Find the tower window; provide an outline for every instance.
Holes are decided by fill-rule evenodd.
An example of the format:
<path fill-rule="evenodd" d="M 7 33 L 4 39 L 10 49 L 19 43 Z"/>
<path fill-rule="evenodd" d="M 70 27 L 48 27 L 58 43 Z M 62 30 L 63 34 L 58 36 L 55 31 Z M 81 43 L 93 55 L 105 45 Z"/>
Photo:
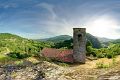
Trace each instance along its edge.
<path fill-rule="evenodd" d="M 78 34 L 78 40 L 79 42 L 82 38 L 82 34 Z"/>

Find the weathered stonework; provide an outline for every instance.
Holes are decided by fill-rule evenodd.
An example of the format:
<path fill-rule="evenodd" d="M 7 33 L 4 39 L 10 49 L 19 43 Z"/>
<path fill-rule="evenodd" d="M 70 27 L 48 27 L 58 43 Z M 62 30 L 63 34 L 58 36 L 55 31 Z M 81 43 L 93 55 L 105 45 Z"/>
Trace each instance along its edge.
<path fill-rule="evenodd" d="M 85 63 L 86 55 L 86 28 L 73 28 L 73 55 L 75 62 L 84 63 Z"/>

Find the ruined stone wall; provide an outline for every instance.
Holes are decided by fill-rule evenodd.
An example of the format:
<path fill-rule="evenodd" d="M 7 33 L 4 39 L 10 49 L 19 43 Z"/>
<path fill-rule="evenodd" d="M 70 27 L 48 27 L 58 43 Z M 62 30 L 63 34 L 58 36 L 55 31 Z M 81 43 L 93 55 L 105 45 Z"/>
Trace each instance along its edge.
<path fill-rule="evenodd" d="M 75 62 L 84 63 L 85 63 L 86 55 L 86 28 L 73 28 L 73 55 Z"/>

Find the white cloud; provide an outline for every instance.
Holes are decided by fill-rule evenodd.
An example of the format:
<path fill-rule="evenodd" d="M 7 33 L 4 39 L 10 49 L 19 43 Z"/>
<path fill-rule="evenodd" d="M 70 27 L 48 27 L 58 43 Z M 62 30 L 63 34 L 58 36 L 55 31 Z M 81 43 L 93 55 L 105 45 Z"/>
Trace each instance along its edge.
<path fill-rule="evenodd" d="M 58 35 L 64 34 L 71 35 L 71 37 L 73 33 L 73 29 L 71 28 L 76 27 L 78 28 L 83 27 L 87 28 L 87 32 L 92 34 L 92 35 L 100 37 L 115 38 L 120 38 L 119 34 L 120 35 L 118 32 L 115 31 L 118 30 L 119 26 L 118 22 L 112 17 L 110 17 L 112 16 L 107 14 L 105 15 L 102 13 L 108 9 L 106 9 L 101 12 L 99 12 L 93 15 L 94 16 L 90 15 L 92 16 L 89 15 L 89 17 L 86 13 L 84 16 L 78 15 L 77 15 L 71 16 L 74 18 L 70 18 L 70 20 L 67 20 L 67 19 L 57 15 L 58 14 L 54 11 L 56 7 L 54 5 L 46 3 L 41 3 L 37 5 L 37 6 L 41 7 L 49 12 L 50 13 L 48 13 L 51 18 L 51 19 L 49 18 L 44 21 L 40 22 L 40 24 L 44 24 L 45 27 L 42 27 L 42 30 L 47 32 L 47 34 L 53 34 L 53 36 Z M 75 16 L 75 18 L 73 17 Z M 102 17 L 101 15 L 102 14 Z M 72 22 L 73 21 L 75 22 Z"/>
<path fill-rule="evenodd" d="M 115 31 L 119 28 L 119 26 L 116 20 L 109 16 L 99 16 L 101 17 L 96 17 L 96 18 L 92 20 L 92 19 L 87 22 L 86 24 L 87 32 L 93 34 L 94 36 L 105 37 L 115 39 L 116 38 L 120 38 L 119 34 L 120 35 L 118 32 Z"/>
<path fill-rule="evenodd" d="M 47 10 L 51 13 L 53 19 L 55 19 L 57 16 L 55 12 L 54 11 L 54 6 L 51 4 L 45 3 L 41 3 L 36 5 L 39 7 L 41 7 Z"/>
<path fill-rule="evenodd" d="M 18 6 L 14 3 L 1 3 L 0 6 L 0 8 L 5 8 L 3 9 L 12 8 L 16 8 Z"/>
<path fill-rule="evenodd" d="M 41 28 L 40 26 L 40 30 L 43 29 L 41 30 L 47 32 L 47 34 L 54 34 L 50 36 L 53 36 L 65 34 L 71 35 L 72 31 L 72 27 L 71 24 L 68 23 L 67 20 L 57 15 L 57 13 L 55 13 L 55 6 L 51 4 L 47 3 L 41 3 L 35 6 L 40 7 L 41 7 L 49 12 L 46 13 L 50 16 L 47 17 L 50 17 L 44 20 L 46 21 L 40 21 L 39 23 L 40 25 L 44 25 L 45 26 Z"/>

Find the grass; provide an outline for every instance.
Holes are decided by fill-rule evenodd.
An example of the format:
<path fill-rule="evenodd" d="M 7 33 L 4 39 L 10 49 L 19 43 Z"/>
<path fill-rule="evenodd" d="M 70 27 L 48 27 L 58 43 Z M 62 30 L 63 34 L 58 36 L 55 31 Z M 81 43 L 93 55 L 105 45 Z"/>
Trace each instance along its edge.
<path fill-rule="evenodd" d="M 57 65 L 65 67 L 69 67 L 69 64 L 62 62 L 55 62 Z"/>
<path fill-rule="evenodd" d="M 0 55 L 0 61 L 2 62 L 11 60 L 15 60 L 15 59 L 5 55 L 1 54 Z"/>
<path fill-rule="evenodd" d="M 106 64 L 103 62 L 100 62 L 96 63 L 97 68 L 109 68 L 110 66 L 110 64 Z"/>
<path fill-rule="evenodd" d="M 16 62 L 16 59 L 10 57 L 3 54 L 0 54 L 0 65 L 2 65 L 13 64 L 15 60 Z"/>
<path fill-rule="evenodd" d="M 115 58 L 112 58 L 112 61 L 108 63 L 104 61 L 100 61 L 96 63 L 97 68 L 109 68 L 115 65 L 116 63 L 116 62 Z"/>
<path fill-rule="evenodd" d="M 23 65 L 23 60 L 17 60 L 19 61 L 15 61 L 15 65 Z"/>

